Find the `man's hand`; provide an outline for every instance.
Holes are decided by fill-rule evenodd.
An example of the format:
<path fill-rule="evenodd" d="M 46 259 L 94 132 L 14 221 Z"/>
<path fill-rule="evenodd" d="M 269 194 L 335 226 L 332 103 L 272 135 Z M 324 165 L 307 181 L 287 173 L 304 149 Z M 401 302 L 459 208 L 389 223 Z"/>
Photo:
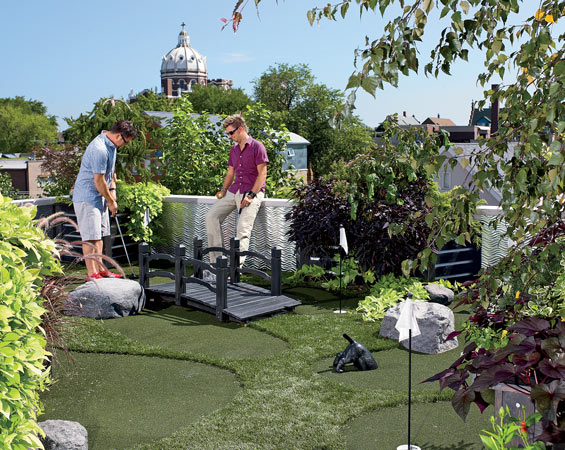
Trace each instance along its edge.
<path fill-rule="evenodd" d="M 245 195 L 242 199 L 240 206 L 240 208 L 243 208 L 248 206 L 252 203 L 253 199 L 251 196 L 247 195 Z"/>
<path fill-rule="evenodd" d="M 217 195 L 215 195 L 217 199 L 220 199 L 224 197 L 227 191 L 228 190 L 222 189 L 215 194 Z"/>
<path fill-rule="evenodd" d="M 114 200 L 110 201 L 112 202 L 108 202 L 108 208 L 112 216 L 114 216 L 117 214 L 118 206 L 116 201 Z"/>

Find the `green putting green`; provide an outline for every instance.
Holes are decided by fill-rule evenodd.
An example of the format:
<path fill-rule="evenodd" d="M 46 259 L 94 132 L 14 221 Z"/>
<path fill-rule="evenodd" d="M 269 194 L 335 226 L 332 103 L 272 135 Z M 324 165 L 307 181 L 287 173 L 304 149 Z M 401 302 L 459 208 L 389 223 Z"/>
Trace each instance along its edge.
<path fill-rule="evenodd" d="M 252 328 L 233 323 L 223 323 L 218 321 L 214 315 L 177 306 L 171 306 L 158 311 L 144 310 L 142 314 L 123 318 L 104 321 L 104 326 L 139 342 L 177 351 L 227 358 L 257 358 L 273 356 L 287 350 L 287 343 L 282 340 Z"/>
<path fill-rule="evenodd" d="M 408 390 L 408 352 L 402 348 L 390 350 L 371 353 L 379 366 L 377 370 L 367 371 L 359 371 L 351 364 L 345 365 L 345 373 L 336 373 L 333 367 L 333 358 L 324 359 L 313 365 L 312 369 L 316 372 L 337 382 L 363 389 L 379 389 Z M 439 390 L 439 383 L 419 383 L 427 378 L 446 368 L 457 359 L 461 351 L 461 347 L 438 355 L 412 354 L 412 389 L 417 390 Z M 344 339 L 344 349 L 347 343 Z"/>
<path fill-rule="evenodd" d="M 431 404 L 413 404 L 411 410 L 411 444 L 419 446 L 423 450 L 479 450 L 483 448 L 480 439 L 479 434 L 482 429 L 490 428 L 489 416 L 492 411 L 487 410 L 482 416 L 477 408 L 473 404 L 465 423 L 454 411 L 450 402 L 439 402 Z M 407 406 L 383 408 L 365 415 L 349 423 L 342 428 L 346 443 L 345 447 L 349 450 L 395 450 L 399 445 L 407 444 Z"/>
<path fill-rule="evenodd" d="M 136 356 L 73 353 L 74 365 L 63 355 L 59 355 L 60 365 L 54 365 L 53 372 L 56 382 L 41 396 L 46 410 L 39 420 L 56 419 L 78 421 L 88 430 L 89 450 L 115 448 L 119 449 L 150 442 L 167 436 L 230 402 L 236 393 L 241 389 L 235 375 L 219 368 L 193 362 Z"/>

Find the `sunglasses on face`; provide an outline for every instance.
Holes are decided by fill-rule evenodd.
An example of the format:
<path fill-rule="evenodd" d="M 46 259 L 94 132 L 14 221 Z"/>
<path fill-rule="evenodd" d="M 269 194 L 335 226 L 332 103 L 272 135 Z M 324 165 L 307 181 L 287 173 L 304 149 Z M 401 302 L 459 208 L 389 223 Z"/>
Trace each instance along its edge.
<path fill-rule="evenodd" d="M 129 142 L 126 137 L 122 134 L 121 133 L 121 137 L 124 143 L 124 145 L 128 143 Z"/>
<path fill-rule="evenodd" d="M 231 136 L 237 131 L 239 127 L 238 127 L 234 128 L 234 129 L 230 131 L 226 131 L 229 136 Z"/>

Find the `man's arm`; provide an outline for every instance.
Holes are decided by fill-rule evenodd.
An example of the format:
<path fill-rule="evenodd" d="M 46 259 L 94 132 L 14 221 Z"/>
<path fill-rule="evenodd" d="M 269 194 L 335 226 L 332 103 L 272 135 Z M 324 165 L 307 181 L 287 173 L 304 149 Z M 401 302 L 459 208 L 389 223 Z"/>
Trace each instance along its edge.
<path fill-rule="evenodd" d="M 98 191 L 106 200 L 110 211 L 114 217 L 117 212 L 117 203 L 114 197 L 111 193 L 104 177 L 104 174 L 94 174 L 94 184 Z M 114 185 L 115 183 L 114 179 L 113 181 Z"/>
<path fill-rule="evenodd" d="M 228 170 L 224 180 L 222 189 L 217 192 L 216 196 L 218 199 L 223 197 L 231 185 L 232 185 L 235 174 L 235 170 L 232 166 L 228 166 Z"/>

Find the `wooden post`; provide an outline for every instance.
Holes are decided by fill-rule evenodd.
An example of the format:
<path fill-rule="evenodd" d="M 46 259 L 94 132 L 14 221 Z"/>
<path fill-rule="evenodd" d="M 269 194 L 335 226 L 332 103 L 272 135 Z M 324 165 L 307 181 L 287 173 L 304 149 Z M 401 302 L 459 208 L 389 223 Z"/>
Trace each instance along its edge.
<path fill-rule="evenodd" d="M 282 260 L 281 262 L 282 254 L 281 249 L 274 247 L 271 250 L 271 296 L 280 296 L 282 291 Z"/>
<path fill-rule="evenodd" d="M 193 240 L 193 259 L 201 261 L 203 256 L 202 255 L 202 240 L 197 237 L 196 236 Z M 202 279 L 203 274 L 202 273 L 202 269 L 198 267 L 194 266 L 194 277 Z"/>
<path fill-rule="evenodd" d="M 240 244 L 239 240 L 235 238 L 231 238 L 230 243 L 230 283 L 232 284 L 240 282 L 240 275 L 237 270 L 240 265 L 240 256 L 239 254 Z"/>
<path fill-rule="evenodd" d="M 143 242 L 138 245 L 138 250 L 139 254 L 138 258 L 139 268 L 140 285 L 145 289 L 148 288 L 148 278 L 146 277 L 147 271 L 147 265 L 146 258 L 149 254 L 149 246 L 147 243 Z"/>
<path fill-rule="evenodd" d="M 184 290 L 182 290 L 182 279 L 184 275 L 184 268 L 185 264 L 184 259 L 186 252 L 186 248 L 183 244 L 178 244 L 175 248 L 175 305 L 181 305 L 181 294 L 184 294 Z"/>
<path fill-rule="evenodd" d="M 223 321 L 228 321 L 228 316 L 223 312 L 226 307 L 227 309 L 227 278 L 229 271 L 228 264 L 228 260 L 223 256 L 219 256 L 216 261 L 217 266 L 216 269 L 216 316 L 218 320 Z"/>

